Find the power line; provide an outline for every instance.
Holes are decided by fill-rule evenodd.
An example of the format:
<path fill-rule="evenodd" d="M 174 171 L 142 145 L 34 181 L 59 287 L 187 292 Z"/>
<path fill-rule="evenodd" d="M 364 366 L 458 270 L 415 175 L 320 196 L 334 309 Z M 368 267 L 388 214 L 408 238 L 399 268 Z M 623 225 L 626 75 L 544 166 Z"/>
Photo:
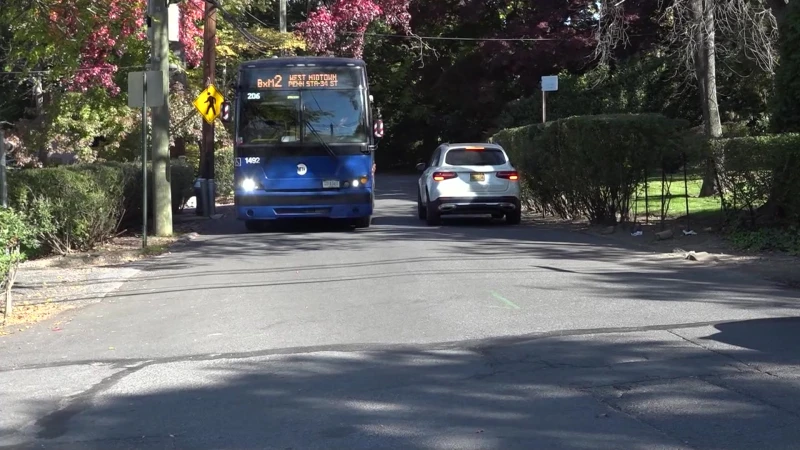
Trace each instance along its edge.
<path fill-rule="evenodd" d="M 412 34 L 407 35 L 397 34 L 370 33 L 346 32 L 339 32 L 339 34 L 352 35 L 360 35 L 374 37 L 397 38 L 401 39 L 424 40 L 468 41 L 479 42 L 527 42 L 550 41 L 563 41 L 569 39 L 561 38 L 483 38 L 461 37 L 433 36 L 420 36 Z M 649 33 L 645 34 L 630 34 L 631 37 L 639 37 L 656 35 L 656 33 Z"/>
<path fill-rule="evenodd" d="M 131 69 L 140 69 L 144 66 L 127 66 L 112 68 L 113 67 L 99 68 L 80 68 L 74 69 L 75 72 L 94 71 L 115 71 Z M 55 70 L 49 69 L 51 70 L 43 70 L 21 71 L 0 71 L 0 75 L 23 75 L 42 74 L 46 74 L 51 73 Z"/>
<path fill-rule="evenodd" d="M 424 40 L 437 40 L 460 41 L 500 41 L 498 42 L 513 41 L 527 42 L 530 41 L 556 41 L 565 40 L 562 38 L 482 38 L 460 37 L 434 36 L 420 36 L 411 34 L 409 35 L 394 34 L 372 33 L 344 32 L 340 32 L 340 34 L 353 35 L 361 35 L 373 37 L 399 38 L 403 39 Z"/>

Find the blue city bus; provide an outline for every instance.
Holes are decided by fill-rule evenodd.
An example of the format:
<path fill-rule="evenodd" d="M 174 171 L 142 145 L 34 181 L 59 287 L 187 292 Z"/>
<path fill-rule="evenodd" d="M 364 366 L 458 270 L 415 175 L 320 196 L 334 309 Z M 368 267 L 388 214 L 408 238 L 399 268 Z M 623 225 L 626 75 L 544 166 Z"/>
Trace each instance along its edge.
<path fill-rule="evenodd" d="M 374 154 L 377 141 L 383 134 L 383 125 L 378 112 L 373 110 L 365 62 L 357 59 L 332 57 L 275 57 L 241 63 L 230 117 L 223 118 L 234 121 L 234 200 L 237 217 L 245 222 L 247 229 L 253 231 L 276 219 L 317 217 L 343 220 L 357 228 L 369 228 L 374 208 Z"/>

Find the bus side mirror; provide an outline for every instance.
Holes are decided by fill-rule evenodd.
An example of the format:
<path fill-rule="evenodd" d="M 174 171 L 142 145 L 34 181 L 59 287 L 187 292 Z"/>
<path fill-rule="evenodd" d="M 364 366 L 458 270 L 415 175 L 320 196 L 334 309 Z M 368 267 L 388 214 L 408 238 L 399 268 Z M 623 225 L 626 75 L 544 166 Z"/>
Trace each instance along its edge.
<path fill-rule="evenodd" d="M 227 123 L 231 122 L 231 107 L 230 102 L 226 101 L 222 102 L 220 117 L 223 123 Z"/>
<path fill-rule="evenodd" d="M 382 138 L 384 134 L 384 124 L 382 120 L 383 119 L 377 119 L 374 124 L 373 129 L 374 136 L 377 138 Z"/>

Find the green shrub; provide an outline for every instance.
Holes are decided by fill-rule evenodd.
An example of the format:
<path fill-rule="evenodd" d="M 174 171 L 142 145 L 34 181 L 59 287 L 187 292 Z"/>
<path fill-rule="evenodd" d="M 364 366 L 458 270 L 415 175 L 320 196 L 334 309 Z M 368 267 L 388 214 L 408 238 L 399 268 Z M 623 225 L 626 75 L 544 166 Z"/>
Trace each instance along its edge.
<path fill-rule="evenodd" d="M 64 254 L 72 250 L 88 250 L 111 237 L 117 228 L 122 212 L 122 198 L 115 187 L 103 185 L 87 171 L 71 169 L 63 166 L 58 168 L 30 169 L 14 172 L 9 181 L 10 199 L 12 206 L 24 213 L 29 226 L 36 230 L 37 236 L 49 250 Z"/>
<path fill-rule="evenodd" d="M 9 179 L 10 203 L 17 209 L 24 212 L 28 223 L 37 233 L 44 246 L 44 251 L 64 253 L 74 250 L 86 251 L 113 237 L 119 230 L 121 224 L 130 225 L 142 223 L 142 176 L 140 163 L 109 162 L 101 164 L 86 164 L 40 169 L 27 169 L 11 172 Z M 193 193 L 194 170 L 186 163 L 174 162 L 170 166 L 170 178 L 173 212 L 178 212 Z M 152 166 L 148 165 L 148 215 L 152 217 L 153 206 L 152 187 Z"/>
<path fill-rule="evenodd" d="M 642 181 L 645 173 L 661 169 L 673 171 L 682 166 L 683 154 L 691 161 L 696 160 L 702 149 L 693 144 L 686 132 L 688 125 L 686 121 L 669 119 L 657 114 L 613 115 L 577 116 L 551 122 L 501 131 L 492 138 L 509 152 L 512 163 L 521 171 L 526 203 L 534 208 L 564 217 L 588 217 L 593 223 L 616 223 L 618 215 L 626 220 L 631 204 L 631 198 L 638 183 Z"/>
<path fill-rule="evenodd" d="M 800 190 L 800 134 L 779 134 L 714 140 L 709 143 L 720 164 L 719 171 L 719 180 L 723 188 L 726 207 L 730 213 L 736 214 L 745 210 L 749 225 L 754 226 L 763 213 L 759 209 L 769 202 L 772 206 L 768 212 L 770 221 L 786 222 L 792 224 L 800 224 L 800 198 L 797 194 Z"/>
<path fill-rule="evenodd" d="M 728 235 L 729 241 L 736 247 L 740 249 L 754 251 L 773 251 L 784 252 L 794 255 L 800 255 L 800 229 L 795 227 L 779 228 L 766 227 L 756 230 L 736 230 Z"/>
<path fill-rule="evenodd" d="M 231 147 L 217 150 L 215 157 L 215 178 L 216 192 L 217 196 L 228 196 L 233 194 L 234 187 L 233 182 L 234 160 L 233 151 Z"/>
<path fill-rule="evenodd" d="M 173 213 L 178 212 L 183 209 L 188 199 L 194 195 L 194 189 L 195 171 L 189 162 L 176 160 L 170 162 L 170 179 L 172 207 Z"/>
<path fill-rule="evenodd" d="M 26 223 L 22 215 L 9 208 L 0 208 L 0 293 L 4 294 L 4 321 L 12 314 L 11 292 L 19 265 L 25 258 L 22 248 L 32 244 L 33 233 Z"/>
<path fill-rule="evenodd" d="M 125 212 L 123 218 L 123 223 L 127 224 L 142 221 L 142 198 L 143 192 L 141 162 L 111 162 L 100 164 L 89 164 L 82 166 L 71 166 L 77 170 L 86 170 L 91 171 L 101 178 L 108 169 L 114 171 L 117 175 L 122 188 L 118 195 L 122 195 Z M 170 164 L 170 177 L 172 208 L 173 213 L 180 211 L 188 199 L 193 195 L 194 170 L 188 163 L 173 159 Z M 153 179 L 152 164 L 148 164 L 148 216 L 152 218 L 153 206 Z"/>

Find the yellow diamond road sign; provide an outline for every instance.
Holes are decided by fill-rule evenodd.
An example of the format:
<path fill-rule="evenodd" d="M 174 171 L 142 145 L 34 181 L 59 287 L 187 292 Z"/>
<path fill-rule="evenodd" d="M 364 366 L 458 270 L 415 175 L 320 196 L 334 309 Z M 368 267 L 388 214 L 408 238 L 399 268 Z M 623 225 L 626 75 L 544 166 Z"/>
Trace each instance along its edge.
<path fill-rule="evenodd" d="M 216 89 L 212 83 L 194 100 L 193 104 L 207 122 L 213 125 L 214 121 L 220 115 L 224 98 Z"/>

